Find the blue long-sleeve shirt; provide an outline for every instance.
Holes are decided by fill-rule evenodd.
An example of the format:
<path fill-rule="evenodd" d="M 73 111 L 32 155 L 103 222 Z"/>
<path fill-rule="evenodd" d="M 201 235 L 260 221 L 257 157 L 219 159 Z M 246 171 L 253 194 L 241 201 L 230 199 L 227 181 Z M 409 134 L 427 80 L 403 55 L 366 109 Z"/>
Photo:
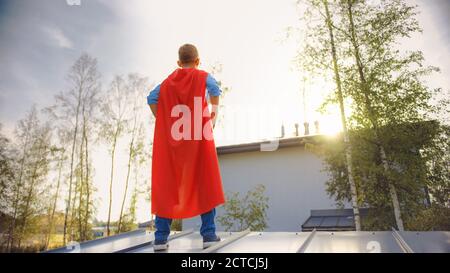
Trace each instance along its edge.
<path fill-rule="evenodd" d="M 220 96 L 220 95 L 222 91 L 220 88 L 218 83 L 211 74 L 208 73 L 206 80 L 206 96 Z M 159 97 L 161 84 L 158 84 L 149 94 L 147 97 L 147 103 L 150 104 L 157 104 Z"/>

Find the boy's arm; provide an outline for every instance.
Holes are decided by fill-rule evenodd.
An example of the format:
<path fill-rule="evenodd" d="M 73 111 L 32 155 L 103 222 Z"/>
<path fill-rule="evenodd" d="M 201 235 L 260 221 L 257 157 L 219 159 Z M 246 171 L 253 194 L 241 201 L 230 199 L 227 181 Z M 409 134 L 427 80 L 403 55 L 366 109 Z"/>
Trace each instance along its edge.
<path fill-rule="evenodd" d="M 208 93 L 209 100 L 212 106 L 211 117 L 213 125 L 213 129 L 215 126 L 215 124 L 218 114 L 219 99 L 222 92 L 222 91 L 219 84 L 214 78 L 211 74 L 208 74 L 206 82 L 206 85 Z"/>
<path fill-rule="evenodd" d="M 149 105 L 152 112 L 155 117 L 156 117 L 157 109 L 157 103 L 159 98 L 160 88 L 160 84 L 153 89 L 147 97 L 147 104 Z"/>
<path fill-rule="evenodd" d="M 212 120 L 213 128 L 215 127 L 216 119 L 218 115 L 219 98 L 221 98 L 218 96 L 211 96 L 210 99 L 210 101 L 212 105 L 211 118 Z"/>
<path fill-rule="evenodd" d="M 157 104 L 149 104 L 150 109 L 156 119 L 157 108 Z"/>

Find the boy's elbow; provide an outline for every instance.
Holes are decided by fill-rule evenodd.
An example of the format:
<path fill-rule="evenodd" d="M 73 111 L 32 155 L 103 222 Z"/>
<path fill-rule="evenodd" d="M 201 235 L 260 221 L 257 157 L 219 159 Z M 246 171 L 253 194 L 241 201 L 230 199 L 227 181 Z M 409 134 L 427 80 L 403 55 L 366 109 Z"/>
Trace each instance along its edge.
<path fill-rule="evenodd" d="M 216 105 L 220 104 L 219 103 L 219 100 L 220 96 L 210 96 L 210 103 Z"/>
<path fill-rule="evenodd" d="M 156 116 L 157 110 L 157 104 L 149 104 L 150 109 L 154 116 Z"/>

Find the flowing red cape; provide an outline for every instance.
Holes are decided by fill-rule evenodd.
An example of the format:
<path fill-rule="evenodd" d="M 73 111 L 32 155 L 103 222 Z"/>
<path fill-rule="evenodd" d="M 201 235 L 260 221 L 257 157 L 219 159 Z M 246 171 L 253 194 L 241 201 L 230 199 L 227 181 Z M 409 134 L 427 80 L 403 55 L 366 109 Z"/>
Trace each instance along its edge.
<path fill-rule="evenodd" d="M 195 120 L 201 123 L 202 133 L 204 127 L 206 131 L 210 130 L 212 136 L 211 120 L 205 95 L 207 72 L 194 68 L 178 68 L 161 84 L 157 108 L 153 147 L 151 201 L 152 213 L 160 217 L 173 219 L 190 218 L 204 213 L 225 202 L 214 138 L 206 138 L 202 134 L 200 139 L 194 137 Z M 182 116 L 171 117 L 172 109 L 178 105 L 185 105 L 189 107 L 192 127 L 191 132 L 191 138 L 178 140 L 171 134 L 172 126 Z M 195 115 L 194 98 L 201 102 L 201 109 L 196 111 L 207 112 L 201 117 Z M 182 130 L 187 129 L 181 126 Z"/>

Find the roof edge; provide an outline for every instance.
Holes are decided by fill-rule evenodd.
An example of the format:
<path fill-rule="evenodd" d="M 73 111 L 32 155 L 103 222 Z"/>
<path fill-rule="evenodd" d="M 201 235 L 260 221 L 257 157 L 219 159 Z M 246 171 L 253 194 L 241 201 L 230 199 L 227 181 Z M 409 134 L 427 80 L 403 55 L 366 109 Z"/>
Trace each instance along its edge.
<path fill-rule="evenodd" d="M 278 148 L 294 147 L 299 146 L 303 146 L 307 143 L 318 143 L 322 141 L 326 136 L 321 134 L 319 135 L 313 135 L 301 136 L 286 138 L 278 138 L 247 143 L 238 144 L 222 146 L 218 146 L 216 149 L 218 155 L 237 153 L 249 152 L 256 151 L 265 151 L 260 149 L 262 145 L 272 143 L 278 141 Z"/>

